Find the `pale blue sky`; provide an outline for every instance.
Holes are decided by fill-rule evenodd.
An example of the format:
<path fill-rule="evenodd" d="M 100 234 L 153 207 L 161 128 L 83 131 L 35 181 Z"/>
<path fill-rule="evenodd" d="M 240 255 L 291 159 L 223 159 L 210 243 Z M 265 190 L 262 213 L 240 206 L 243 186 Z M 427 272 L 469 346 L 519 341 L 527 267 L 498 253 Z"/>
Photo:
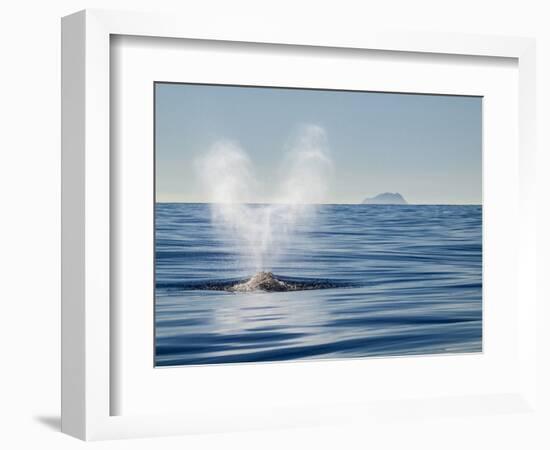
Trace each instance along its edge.
<path fill-rule="evenodd" d="M 480 204 L 482 193 L 482 98 L 473 97 L 400 94 L 222 86 L 156 83 L 156 201 L 202 202 L 206 200 L 200 190 L 194 172 L 193 161 L 207 150 L 216 140 L 227 139 L 239 143 L 249 154 L 259 178 L 268 186 L 276 184 L 275 171 L 290 136 L 303 124 L 317 124 L 326 130 L 334 167 L 326 203 L 360 203 L 363 198 L 383 192 L 400 192 L 409 203 L 436 204 Z"/>

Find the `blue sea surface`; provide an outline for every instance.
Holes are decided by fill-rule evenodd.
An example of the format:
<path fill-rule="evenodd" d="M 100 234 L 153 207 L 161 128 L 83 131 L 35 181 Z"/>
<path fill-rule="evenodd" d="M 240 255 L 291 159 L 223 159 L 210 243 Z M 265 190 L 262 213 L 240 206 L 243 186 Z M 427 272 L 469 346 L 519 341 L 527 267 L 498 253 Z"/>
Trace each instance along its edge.
<path fill-rule="evenodd" d="M 475 205 L 320 205 L 315 220 L 299 226 L 289 244 L 267 269 L 283 280 L 330 280 L 332 288 L 283 292 L 231 292 L 204 288 L 249 279 L 256 269 L 246 265 L 235 249 L 239 247 L 238 236 L 227 239 L 212 225 L 209 204 L 156 203 L 156 221 L 155 364 L 162 366 L 382 356 L 475 352 L 482 352 L 482 206 Z"/>

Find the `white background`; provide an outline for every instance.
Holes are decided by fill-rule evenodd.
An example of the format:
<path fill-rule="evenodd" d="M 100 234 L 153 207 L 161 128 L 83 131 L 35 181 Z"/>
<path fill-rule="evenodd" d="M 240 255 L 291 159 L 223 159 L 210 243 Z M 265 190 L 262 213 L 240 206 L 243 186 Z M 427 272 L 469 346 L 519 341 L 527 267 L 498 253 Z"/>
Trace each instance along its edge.
<path fill-rule="evenodd" d="M 2 6 L 0 12 L 1 78 L 0 177 L 2 200 L 1 240 L 2 306 L 0 330 L 2 346 L 0 446 L 4 448 L 78 448 L 87 445 L 104 448 L 278 448 L 461 448 L 549 448 L 548 417 L 517 416 L 510 414 L 464 418 L 443 417 L 439 419 L 405 418 L 401 425 L 378 423 L 376 428 L 357 425 L 231 434 L 85 444 L 59 433 L 59 333 L 60 297 L 59 243 L 60 45 L 59 16 L 87 7 L 144 10 L 177 10 L 207 21 L 210 14 L 223 15 L 237 27 L 240 21 L 262 16 L 284 27 L 365 27 L 387 23 L 388 28 L 433 31 L 450 31 L 529 36 L 538 37 L 539 159 L 538 203 L 541 210 L 539 230 L 550 229 L 548 209 L 549 181 L 550 67 L 550 16 L 543 1 L 471 1 L 449 2 L 420 0 L 375 2 L 362 1 L 314 2 L 280 1 L 260 2 L 234 0 L 230 2 L 142 1 L 60 1 L 44 2 L 22 1 Z M 549 380 L 549 331 L 540 329 L 541 369 Z M 539 259 L 548 249 L 548 237 L 539 235 Z M 550 268 L 539 263 L 539 273 L 547 278 Z M 549 299 L 547 287 L 539 298 Z M 548 313 L 549 308 L 543 305 L 540 314 Z M 548 388 L 542 390 L 548 405 Z"/>

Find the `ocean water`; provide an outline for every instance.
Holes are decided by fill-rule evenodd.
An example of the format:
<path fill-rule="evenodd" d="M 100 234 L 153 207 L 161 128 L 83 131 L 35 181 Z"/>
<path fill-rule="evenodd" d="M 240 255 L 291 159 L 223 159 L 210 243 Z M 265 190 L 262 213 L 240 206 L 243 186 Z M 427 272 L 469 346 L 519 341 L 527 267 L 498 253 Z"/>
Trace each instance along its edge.
<path fill-rule="evenodd" d="M 315 220 L 298 226 L 292 239 L 265 268 L 280 279 L 322 286 L 326 288 L 283 292 L 229 292 L 218 288 L 250 278 L 257 271 L 237 250 L 240 244 L 238 236 L 224 236 L 212 225 L 209 204 L 158 203 L 156 207 L 156 227 L 155 360 L 157 366 L 298 360 L 312 359 L 478 352 L 482 351 L 482 206 L 414 205 L 320 205 Z"/>

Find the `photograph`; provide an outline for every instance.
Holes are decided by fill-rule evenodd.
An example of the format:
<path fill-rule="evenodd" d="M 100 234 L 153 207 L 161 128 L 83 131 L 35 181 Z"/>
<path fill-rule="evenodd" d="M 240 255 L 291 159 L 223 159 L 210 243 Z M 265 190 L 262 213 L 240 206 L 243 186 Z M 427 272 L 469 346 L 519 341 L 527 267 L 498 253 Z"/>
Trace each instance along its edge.
<path fill-rule="evenodd" d="M 482 132 L 483 96 L 258 86 L 222 85 L 155 81 L 154 86 L 154 279 L 155 367 L 275 362 L 474 353 L 483 352 L 482 239 Z"/>

